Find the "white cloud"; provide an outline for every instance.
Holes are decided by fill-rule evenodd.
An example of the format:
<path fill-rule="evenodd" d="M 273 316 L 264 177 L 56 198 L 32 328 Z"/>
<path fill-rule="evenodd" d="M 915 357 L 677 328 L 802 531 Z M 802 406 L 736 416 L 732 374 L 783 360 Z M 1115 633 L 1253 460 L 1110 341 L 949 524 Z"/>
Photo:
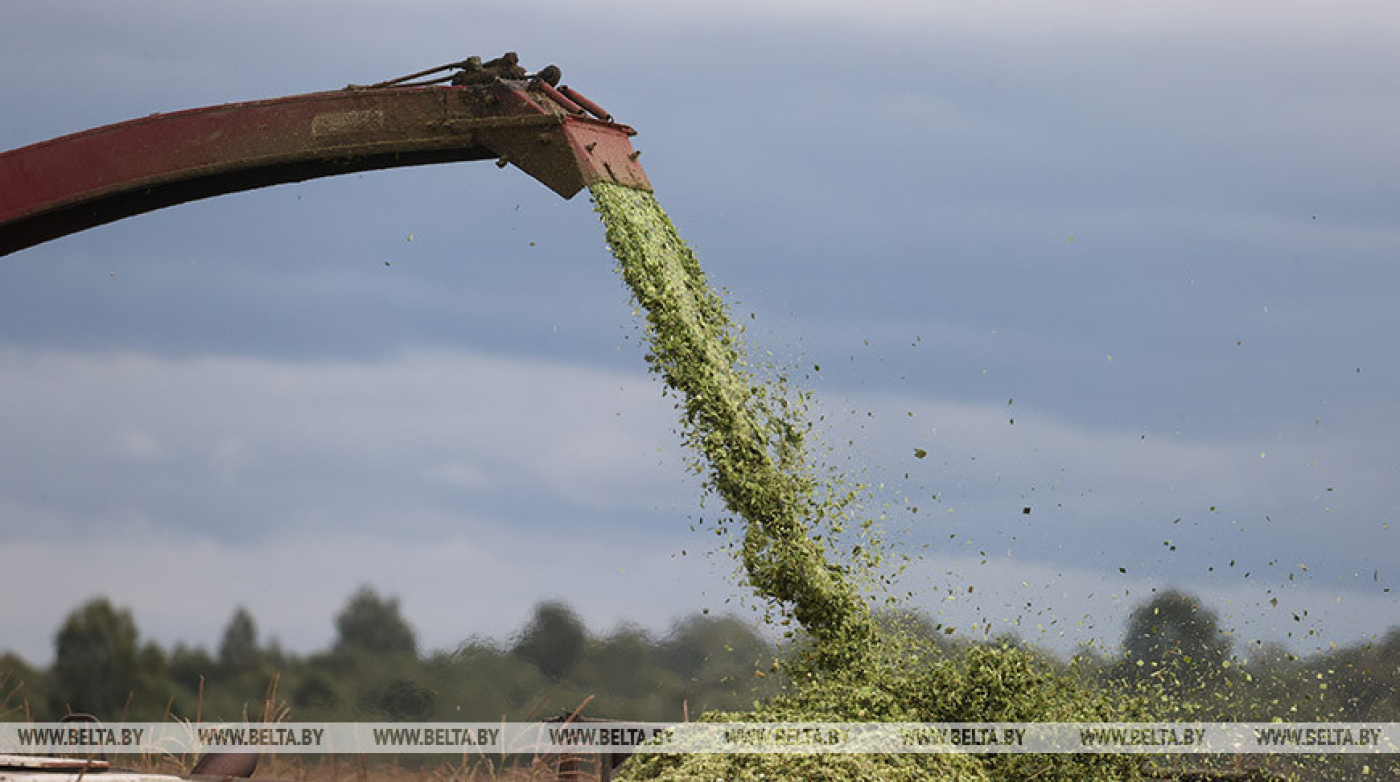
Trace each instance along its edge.
<path fill-rule="evenodd" d="M 836 442 L 854 441 L 852 460 L 841 466 L 868 470 L 863 479 L 884 484 L 878 495 L 896 510 L 888 512 L 891 537 L 910 547 L 930 543 L 943 554 L 962 544 L 1055 568 L 1128 569 L 1131 576 L 1183 582 L 1220 578 L 1237 563 L 1236 578 L 1249 570 L 1255 583 L 1282 584 L 1288 567 L 1302 562 L 1316 578 L 1349 595 L 1377 596 L 1395 581 L 1394 535 L 1388 514 L 1395 469 L 1390 447 L 1370 433 L 1321 433 L 1312 421 L 1285 429 L 1210 439 L 1171 433 L 1089 428 L 1071 425 L 1041 412 L 1025 400 L 995 406 L 878 393 L 825 401 Z"/>
<path fill-rule="evenodd" d="M 133 457 L 144 460 L 158 458 L 164 454 L 164 449 L 158 440 L 147 432 L 135 427 L 128 427 L 121 434 L 119 438 L 121 451 Z"/>
<path fill-rule="evenodd" d="M 330 616 L 361 581 L 399 595 L 428 646 L 447 646 L 472 633 L 505 634 L 542 598 L 569 598 L 596 626 L 631 617 L 659 628 L 676 615 L 735 595 L 728 559 L 693 555 L 711 544 L 686 528 L 698 494 L 674 441 L 674 411 L 650 378 L 537 359 L 426 351 L 362 362 L 24 351 L 0 348 L 0 371 L 7 377 L 0 510 L 8 541 L 0 555 L 0 592 L 38 596 L 0 606 L 0 617 L 19 651 L 41 658 L 61 614 L 98 592 L 135 607 L 140 624 L 161 640 L 212 641 L 236 603 L 248 603 L 270 632 L 301 651 L 327 643 Z M 913 547 L 957 533 L 958 541 L 924 550 L 902 583 L 919 603 L 963 629 L 1014 630 L 1049 645 L 1118 639 L 1125 611 L 1154 585 L 1179 584 L 1229 609 L 1242 632 L 1269 639 L 1299 628 L 1267 624 L 1263 590 L 1285 588 L 1311 610 L 1313 639 L 1344 640 L 1374 629 L 1394 599 L 1379 592 L 1394 577 L 1381 558 L 1391 534 L 1366 515 L 1342 513 L 1348 500 L 1368 508 L 1389 485 L 1372 449 L 1291 437 L 1274 442 L 1218 441 L 1069 426 L 1017 400 L 1003 407 L 880 394 L 826 401 L 827 410 L 858 410 L 856 416 L 831 416 L 830 442 L 857 441 L 854 450 L 834 449 L 836 463 L 885 484 L 880 499 L 936 490 L 939 501 L 916 496 L 918 528 L 891 515 L 892 538 Z M 538 496 L 550 499 L 551 517 L 526 523 L 521 510 Z M 1224 559 L 1273 558 L 1248 581 Z M 1054 548 L 1013 541 L 1045 534 L 1051 519 Z M 992 556 L 969 557 L 953 549 L 972 539 Z M 1254 519 L 1280 506 L 1292 509 L 1269 527 Z M 1183 508 L 1196 514 L 1192 531 L 1169 520 Z M 1294 564 L 1307 564 L 1306 581 L 1283 580 Z M 1337 476 L 1348 478 L 1343 495 L 1323 490 Z M 1337 458 L 1321 469 L 1310 462 L 1320 450 Z M 1182 552 L 1164 555 L 1166 535 Z"/>
<path fill-rule="evenodd" d="M 429 479 L 450 486 L 475 491 L 486 491 L 496 485 L 498 481 L 484 465 L 472 461 L 459 459 L 430 466 L 424 475 Z"/>
<path fill-rule="evenodd" d="M 1220 628 L 1230 635 L 1235 653 L 1245 658 L 1258 642 L 1280 642 L 1302 653 L 1369 641 L 1395 626 L 1397 598 L 1392 594 L 1358 594 L 1355 590 L 1322 583 L 1310 578 L 1282 583 L 1221 577 L 1212 579 L 1145 579 L 1110 571 L 1061 566 L 1017 557 L 981 557 L 925 555 L 911 563 L 900 586 L 915 593 L 909 604 L 926 611 L 935 621 L 957 628 L 960 635 L 982 637 L 1011 633 L 1051 651 L 1067 654 L 1084 643 L 1111 655 L 1118 650 L 1132 609 L 1150 600 L 1155 592 L 1175 588 L 1195 596 L 1217 614 Z"/>
<path fill-rule="evenodd" d="M 510 528 L 504 520 L 476 519 L 467 524 L 454 518 L 464 532 L 430 543 L 350 534 L 324 537 L 295 534 L 245 547 L 168 535 L 108 540 L 85 539 L 13 544 L 0 549 L 0 593 L 29 597 L 0 603 L 0 620 L 7 628 L 5 646 L 42 665 L 51 660 L 53 636 L 67 613 L 92 597 L 106 594 L 114 604 L 131 608 L 144 637 L 169 645 L 180 642 L 214 648 L 236 605 L 245 605 L 258 621 L 260 634 L 301 653 L 326 648 L 334 639 L 333 618 L 360 584 L 369 584 L 382 594 L 397 596 L 424 649 L 451 648 L 474 634 L 505 639 L 526 620 L 535 602 L 558 597 L 571 603 L 594 632 L 606 632 L 625 619 L 662 632 L 676 619 L 705 607 L 721 612 L 734 589 L 704 557 L 682 557 L 670 531 L 621 533 L 587 528 L 545 535 Z"/>
<path fill-rule="evenodd" d="M 1039 412 L 1025 402 L 995 405 L 870 393 L 838 403 L 841 408 L 872 413 L 860 425 L 859 442 L 877 458 L 923 467 L 920 471 L 934 480 L 962 482 L 964 499 L 980 500 L 1016 489 L 1065 483 L 1093 488 L 1104 496 L 1141 498 L 1174 492 L 1216 502 L 1248 498 L 1270 482 L 1268 466 L 1260 464 L 1258 447 L 1246 443 L 1197 440 L 1157 433 L 1076 427 Z M 928 452 L 927 462 L 909 458 L 916 447 Z"/>
<path fill-rule="evenodd" d="M 300 362 L 243 358 L 164 358 L 143 354 L 39 353 L 0 349 L 8 402 L 0 417 L 8 444 L 0 453 L 9 470 L 3 493 L 14 508 L 29 502 L 78 514 L 86 507 L 108 515 L 122 507 L 157 508 L 174 496 L 211 507 L 230 502 L 286 515 L 357 516 L 390 509 L 413 513 L 415 491 L 429 484 L 463 490 L 465 503 L 473 493 L 517 493 L 596 510 L 648 509 L 674 502 L 690 491 L 680 471 L 670 469 L 672 412 L 646 375 L 611 372 L 565 364 L 471 353 L 413 353 L 380 362 Z M 0 519 L 15 535 L 25 526 L 22 518 Z M 105 443 L 116 420 L 116 457 Z M 180 518 L 154 519 L 179 525 Z"/>
<path fill-rule="evenodd" d="M 874 0 L 860 4 L 834 0 L 725 0 L 658 4 L 644 0 L 603 0 L 589 5 L 589 15 L 612 14 L 632 25 L 641 17 L 653 22 L 680 20 L 690 24 L 739 24 L 825 26 L 838 24 L 849 30 L 896 32 L 925 32 L 933 38 L 953 34 L 999 37 L 1064 37 L 1068 43 L 1079 38 L 1110 35 L 1136 40 L 1165 36 L 1229 39 L 1266 39 L 1299 42 L 1327 42 L 1343 36 L 1380 35 L 1370 26 L 1394 23 L 1400 16 L 1390 5 L 1368 2 L 1343 3 L 1246 1 L 1223 4 L 1204 1 L 1120 3 L 1089 0 L 1049 3 L 1026 0 L 992 3 L 965 3 L 922 0 Z"/>

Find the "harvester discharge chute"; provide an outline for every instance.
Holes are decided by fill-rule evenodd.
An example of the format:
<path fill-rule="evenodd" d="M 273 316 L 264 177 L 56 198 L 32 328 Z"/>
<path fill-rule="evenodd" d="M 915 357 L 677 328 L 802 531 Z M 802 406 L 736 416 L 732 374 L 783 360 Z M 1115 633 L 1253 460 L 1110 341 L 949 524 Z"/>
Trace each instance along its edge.
<path fill-rule="evenodd" d="M 158 114 L 60 137 L 0 154 L 0 255 L 122 218 L 197 199 L 277 184 L 376 169 L 471 160 L 495 160 L 500 166 L 515 165 L 566 199 L 593 182 L 606 181 L 649 191 L 651 187 L 631 145 L 632 128 L 614 122 L 608 113 L 573 89 L 557 86 L 560 70 L 552 65 L 534 74 L 526 73 L 512 53 L 485 63 L 475 57 L 373 85 Z"/>

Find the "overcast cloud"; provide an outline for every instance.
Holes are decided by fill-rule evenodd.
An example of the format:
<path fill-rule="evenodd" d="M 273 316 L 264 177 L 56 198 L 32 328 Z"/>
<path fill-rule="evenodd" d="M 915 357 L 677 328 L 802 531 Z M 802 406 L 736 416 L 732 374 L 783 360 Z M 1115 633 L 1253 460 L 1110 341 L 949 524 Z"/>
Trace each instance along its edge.
<path fill-rule="evenodd" d="M 877 486 L 890 538 L 915 559 L 903 583 L 915 603 L 970 634 L 1011 628 L 1057 649 L 1118 642 L 1127 610 L 1157 587 L 1183 586 L 1219 609 L 1240 643 L 1281 639 L 1302 650 L 1358 641 L 1396 622 L 1397 520 L 1398 254 L 1399 12 L 1375 3 L 980 4 L 776 2 L 517 4 L 406 3 L 72 4 L 19 0 L 0 9 L 0 149 L 154 112 L 367 83 L 469 55 L 517 50 L 530 68 L 557 61 L 567 81 L 640 130 L 636 142 L 659 196 L 760 348 L 796 369 L 818 396 L 828 459 Z M 658 629 L 691 610 L 734 608 L 743 592 L 705 533 L 692 531 L 700 494 L 675 435 L 672 407 L 646 372 L 631 309 L 585 197 L 565 202 L 517 171 L 463 164 L 357 175 L 228 196 L 129 219 L 0 259 L 0 611 L 6 646 L 43 663 L 63 614 L 96 593 L 133 607 L 142 630 L 161 640 L 212 644 L 237 604 L 249 605 L 267 633 L 304 652 L 330 642 L 332 613 L 362 581 L 395 595 L 431 647 L 512 630 L 537 599 L 568 597 L 597 630 L 628 618 Z"/>

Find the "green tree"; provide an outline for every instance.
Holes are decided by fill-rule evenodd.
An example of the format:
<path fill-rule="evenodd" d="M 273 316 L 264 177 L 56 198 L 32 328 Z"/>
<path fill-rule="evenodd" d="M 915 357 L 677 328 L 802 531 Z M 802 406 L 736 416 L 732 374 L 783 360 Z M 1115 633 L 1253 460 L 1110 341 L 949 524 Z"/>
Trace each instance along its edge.
<path fill-rule="evenodd" d="M 1142 681 L 1153 680 L 1170 690 L 1188 693 L 1223 679 L 1230 650 L 1230 641 L 1221 631 L 1216 613 L 1202 605 L 1198 598 L 1172 588 L 1161 593 L 1132 611 L 1123 645 L 1125 656 L 1119 667 L 1128 679 Z"/>
<path fill-rule="evenodd" d="M 511 651 L 517 657 L 533 664 L 550 679 L 559 680 L 573 668 L 583 656 L 588 639 L 587 629 L 570 607 L 559 601 L 546 601 L 535 606 L 532 617 L 518 635 Z"/>
<path fill-rule="evenodd" d="M 382 598 L 366 584 L 356 592 L 335 619 L 337 639 L 334 649 L 338 652 L 359 652 L 373 654 L 400 654 L 415 655 L 417 650 L 416 636 L 412 628 L 402 616 L 397 598 Z"/>
<path fill-rule="evenodd" d="M 260 673 L 263 661 L 263 656 L 258 646 L 256 625 L 252 616 L 243 606 L 238 606 L 224 632 L 219 649 L 218 658 L 219 666 L 224 674 L 231 678 Z"/>
<path fill-rule="evenodd" d="M 44 691 L 44 677 L 40 671 L 33 668 L 17 654 L 8 651 L 0 654 L 0 720 L 24 719 L 28 714 L 30 704 L 37 699 L 41 705 L 45 700 L 41 695 Z"/>
<path fill-rule="evenodd" d="M 688 680 L 719 680 L 727 678 L 746 681 L 752 678 L 753 671 L 766 669 L 773 663 L 774 649 L 747 624 L 733 616 L 715 617 L 693 614 L 674 624 L 666 639 L 659 646 L 658 653 L 663 666 Z"/>
<path fill-rule="evenodd" d="M 1378 683 L 1379 692 L 1374 703 L 1365 714 L 1366 719 L 1395 722 L 1400 720 L 1400 626 L 1392 627 L 1376 647 L 1373 665 Z"/>
<path fill-rule="evenodd" d="M 343 696 L 342 687 L 335 676 L 317 666 L 313 662 L 312 666 L 302 678 L 292 687 L 292 703 L 297 713 L 304 716 L 306 712 L 327 713 L 341 705 Z"/>
<path fill-rule="evenodd" d="M 623 625 L 605 637 L 587 645 L 583 658 L 570 674 L 571 681 L 583 685 L 591 685 L 598 691 L 597 708 L 603 714 L 641 714 L 658 719 L 681 714 L 680 678 L 660 665 L 657 645 L 646 631 L 634 625 Z"/>
<path fill-rule="evenodd" d="M 393 720 L 420 720 L 425 719 L 434 705 L 435 697 L 434 691 L 426 685 L 411 678 L 396 678 L 389 683 L 379 696 L 375 705 L 378 711 L 383 713 Z"/>
<path fill-rule="evenodd" d="M 178 642 L 169 655 L 168 669 L 170 678 L 178 685 L 192 691 L 198 691 L 201 678 L 207 678 L 213 675 L 217 669 L 216 662 L 203 647 L 190 647 Z"/>
<path fill-rule="evenodd" d="M 71 613 L 55 637 L 55 661 L 52 668 L 53 682 L 49 704 L 57 715 L 71 711 L 91 712 L 105 719 L 121 718 L 129 696 L 141 688 L 138 631 L 130 610 L 116 608 L 105 598 L 95 598 Z"/>
<path fill-rule="evenodd" d="M 1317 694 L 1324 719 L 1350 721 L 1393 721 L 1400 712 L 1400 628 L 1393 628 L 1381 639 L 1332 650 L 1307 664 L 1307 689 Z M 1318 687 L 1319 682 L 1329 683 L 1326 691 Z"/>
<path fill-rule="evenodd" d="M 533 720 L 552 713 L 556 703 L 541 703 L 542 696 L 563 689 L 553 687 L 538 667 L 482 639 L 474 639 L 463 644 L 454 652 L 439 652 L 424 662 L 424 679 L 431 682 L 437 694 L 434 704 L 435 719 L 447 720 L 486 721 L 506 719 Z M 584 696 L 574 700 L 561 695 L 565 703 L 561 708 L 576 707 Z"/>

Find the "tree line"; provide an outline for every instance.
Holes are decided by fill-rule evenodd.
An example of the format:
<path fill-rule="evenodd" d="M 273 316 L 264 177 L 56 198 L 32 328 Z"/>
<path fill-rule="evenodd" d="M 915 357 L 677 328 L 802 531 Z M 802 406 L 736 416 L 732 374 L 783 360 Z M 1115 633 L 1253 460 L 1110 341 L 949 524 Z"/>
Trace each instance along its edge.
<path fill-rule="evenodd" d="M 335 641 L 325 650 L 300 656 L 260 637 L 255 618 L 244 608 L 235 609 L 214 650 L 177 643 L 171 649 L 141 637 L 131 612 L 100 596 L 71 611 L 55 634 L 53 664 L 44 670 L 11 653 L 0 654 L 0 717 L 51 722 L 70 712 L 91 713 L 104 720 L 161 721 L 167 718 L 225 720 L 270 716 L 309 721 L 522 721 L 557 716 L 586 704 L 587 715 L 629 720 L 669 721 L 711 710 L 743 711 L 783 686 L 773 662 L 793 652 L 793 646 L 777 647 L 742 619 L 695 614 L 678 621 L 662 636 L 625 624 L 607 634 L 592 634 L 568 604 L 541 602 L 509 640 L 473 638 L 450 650 L 424 651 L 396 601 L 367 586 L 352 594 L 334 619 Z M 1067 660 L 1039 653 L 1046 666 L 1150 702 L 1164 720 L 1400 721 L 1400 625 L 1374 640 L 1298 657 L 1279 644 L 1236 650 L 1214 611 L 1189 594 L 1168 589 L 1133 609 L 1119 653 L 1085 649 Z M 975 644 L 1023 644 L 1012 636 L 974 641 L 947 635 L 927 617 L 914 612 L 886 612 L 880 620 L 943 654 L 958 654 Z"/>
<path fill-rule="evenodd" d="M 0 653 L 0 717 L 54 722 L 70 712 L 90 713 L 104 720 L 161 721 L 168 718 L 234 720 L 263 715 L 266 703 L 300 721 L 478 721 L 542 719 L 571 710 L 588 701 L 587 713 L 624 719 L 675 720 L 688 711 L 746 708 L 766 689 L 752 674 L 773 660 L 775 647 L 741 619 L 695 614 L 677 622 L 663 638 L 626 624 L 605 635 L 592 634 L 570 606 L 554 601 L 537 604 L 526 622 L 505 642 L 473 637 L 452 650 L 424 651 L 397 601 L 365 586 L 353 594 L 334 618 L 335 638 L 329 648 L 303 656 L 261 638 L 254 616 L 242 606 L 233 612 L 215 649 L 176 643 L 171 649 L 141 637 L 130 610 L 98 596 L 70 612 L 54 636 L 54 662 L 46 669 L 32 666 L 13 652 Z"/>

